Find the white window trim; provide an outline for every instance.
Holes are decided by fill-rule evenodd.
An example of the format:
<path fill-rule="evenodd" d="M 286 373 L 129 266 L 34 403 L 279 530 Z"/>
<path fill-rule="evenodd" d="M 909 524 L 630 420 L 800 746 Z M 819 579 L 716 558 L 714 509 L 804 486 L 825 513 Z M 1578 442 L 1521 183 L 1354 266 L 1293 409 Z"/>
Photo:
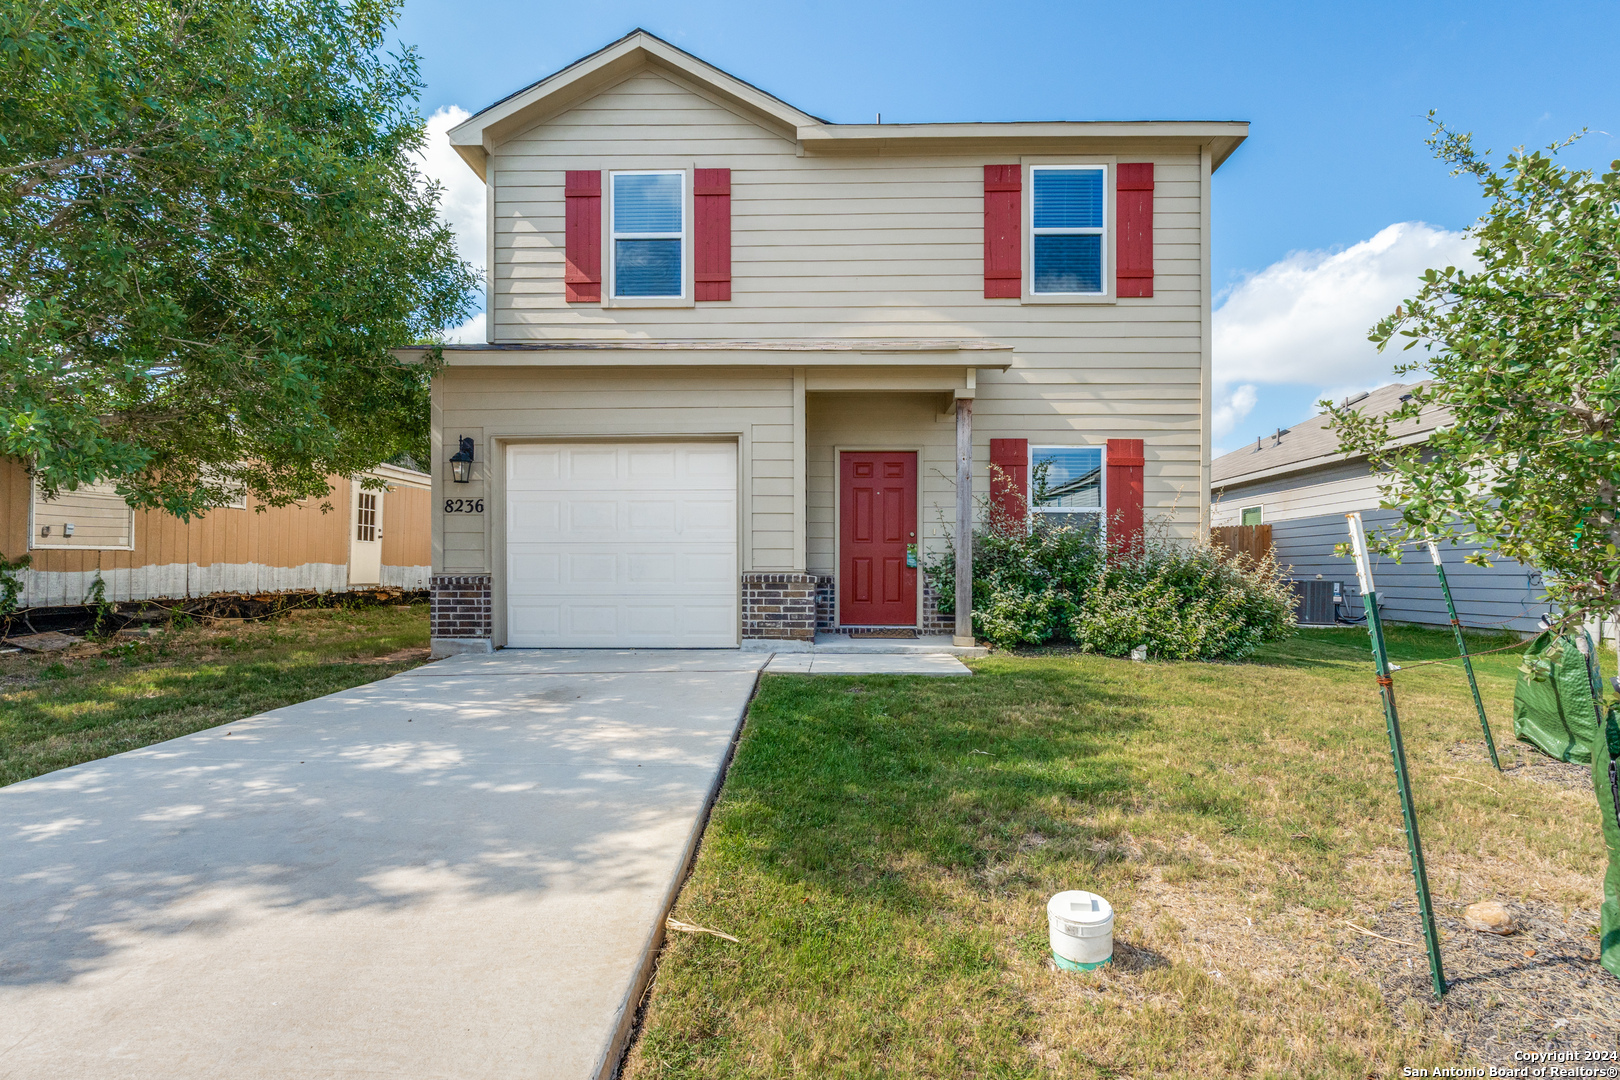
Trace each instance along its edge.
<path fill-rule="evenodd" d="M 1253 510 L 1258 511 L 1260 515 L 1260 521 L 1256 524 L 1265 524 L 1265 519 L 1264 504 L 1255 504 L 1257 505 L 1241 506 L 1238 509 L 1238 523 L 1240 526 L 1244 524 L 1243 518 L 1248 511 Z"/>
<path fill-rule="evenodd" d="M 684 168 L 612 169 L 607 173 L 603 220 L 604 277 L 602 307 L 607 308 L 666 308 L 695 306 L 693 278 L 693 222 L 695 206 L 691 170 Z M 614 228 L 614 208 L 615 178 L 622 175 L 678 175 L 681 179 L 682 230 L 678 236 L 672 233 L 617 233 Z M 679 239 L 681 243 L 681 293 L 677 296 L 649 297 L 620 297 L 616 295 L 616 240 L 637 238 Z"/>
<path fill-rule="evenodd" d="M 1115 264 L 1116 200 L 1114 177 L 1116 159 L 1111 156 L 1059 157 L 1042 156 L 1022 158 L 1023 187 L 1021 235 L 1022 275 L 1021 302 L 1025 304 L 1114 304 L 1116 300 Z M 1097 293 L 1039 293 L 1034 291 L 1034 172 L 1044 169 L 1095 169 L 1103 172 L 1104 222 L 1102 229 L 1102 291 Z"/>
<path fill-rule="evenodd" d="M 1027 500 L 1031 514 L 1097 514 L 1106 528 L 1107 486 L 1107 447 L 1090 444 L 1030 444 L 1028 451 L 1029 455 L 1026 468 L 1027 482 Z M 1040 450 L 1068 450 L 1073 449 L 1096 449 L 1100 455 L 1099 502 L 1097 507 L 1038 506 L 1035 501 L 1035 457 Z"/>

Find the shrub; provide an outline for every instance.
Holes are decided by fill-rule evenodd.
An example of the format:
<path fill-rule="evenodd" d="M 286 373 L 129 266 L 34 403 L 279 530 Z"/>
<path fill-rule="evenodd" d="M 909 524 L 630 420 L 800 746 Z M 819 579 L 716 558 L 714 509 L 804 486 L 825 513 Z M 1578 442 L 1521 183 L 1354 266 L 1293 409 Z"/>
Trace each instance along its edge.
<path fill-rule="evenodd" d="M 1152 656 L 1170 659 L 1241 659 L 1262 644 L 1287 637 L 1294 630 L 1293 599 L 1288 579 L 1272 557 L 1258 560 L 1200 543 L 1173 540 L 1161 530 L 1145 539 L 1140 552 L 1108 551 L 1097 529 L 1082 527 L 1005 528 L 993 525 L 974 536 L 974 633 L 1000 648 L 1065 641 L 1104 655 L 1123 656 L 1144 645 Z M 924 566 L 945 612 L 954 609 L 954 552 Z"/>

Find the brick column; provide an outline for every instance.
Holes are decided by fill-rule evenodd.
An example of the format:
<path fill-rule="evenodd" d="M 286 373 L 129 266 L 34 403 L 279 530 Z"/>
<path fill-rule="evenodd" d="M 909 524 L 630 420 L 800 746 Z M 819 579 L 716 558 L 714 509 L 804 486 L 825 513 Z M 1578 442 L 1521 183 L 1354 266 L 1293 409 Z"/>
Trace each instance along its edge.
<path fill-rule="evenodd" d="M 788 572 L 750 572 L 741 574 L 742 615 L 742 635 L 743 639 L 813 640 L 817 623 L 817 590 L 819 581 L 816 575 Z"/>
<path fill-rule="evenodd" d="M 490 652 L 493 620 L 490 574 L 465 574 L 460 575 L 433 575 L 430 580 L 430 635 L 435 656 L 444 656 L 462 652 Z"/>

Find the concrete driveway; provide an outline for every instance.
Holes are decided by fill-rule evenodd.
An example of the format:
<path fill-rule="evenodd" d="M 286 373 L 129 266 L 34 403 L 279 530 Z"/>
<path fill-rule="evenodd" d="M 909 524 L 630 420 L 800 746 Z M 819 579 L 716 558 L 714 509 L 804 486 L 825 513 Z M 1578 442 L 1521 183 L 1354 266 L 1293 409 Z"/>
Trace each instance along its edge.
<path fill-rule="evenodd" d="M 596 1077 L 612 1067 L 649 959 L 766 653 L 504 653 L 442 661 L 403 675 L 151 747 L 0 788 L 0 1078 Z"/>

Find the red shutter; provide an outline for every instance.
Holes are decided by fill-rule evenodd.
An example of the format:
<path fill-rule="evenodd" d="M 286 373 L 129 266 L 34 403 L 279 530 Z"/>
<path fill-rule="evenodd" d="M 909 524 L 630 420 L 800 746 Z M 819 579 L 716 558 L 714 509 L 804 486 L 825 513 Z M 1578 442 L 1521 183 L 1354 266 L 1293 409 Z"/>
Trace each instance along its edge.
<path fill-rule="evenodd" d="M 990 439 L 992 523 L 1008 531 L 1022 532 L 1028 523 L 1028 482 L 1029 444 L 1027 439 Z"/>
<path fill-rule="evenodd" d="M 567 302 L 599 302 L 601 298 L 601 223 L 602 185 L 601 172 L 593 170 L 577 171 L 569 170 L 565 176 L 566 230 L 565 239 L 565 293 Z"/>
<path fill-rule="evenodd" d="M 1142 439 L 1108 439 L 1106 445 L 1106 502 L 1107 526 L 1111 533 L 1110 546 L 1113 550 L 1134 553 L 1141 552 L 1144 523 L 1143 469 L 1144 463 L 1144 444 Z"/>
<path fill-rule="evenodd" d="M 1021 294 L 1021 165 L 984 165 L 984 297 L 989 298 L 1019 298 Z"/>
<path fill-rule="evenodd" d="M 1121 297 L 1153 297 L 1153 214 L 1154 164 L 1150 163 L 1122 163 L 1117 166 L 1116 205 L 1116 296 Z"/>
<path fill-rule="evenodd" d="M 729 169 L 694 169 L 694 196 L 695 200 L 694 237 L 695 300 L 700 301 L 729 301 L 731 297 L 731 185 Z"/>

